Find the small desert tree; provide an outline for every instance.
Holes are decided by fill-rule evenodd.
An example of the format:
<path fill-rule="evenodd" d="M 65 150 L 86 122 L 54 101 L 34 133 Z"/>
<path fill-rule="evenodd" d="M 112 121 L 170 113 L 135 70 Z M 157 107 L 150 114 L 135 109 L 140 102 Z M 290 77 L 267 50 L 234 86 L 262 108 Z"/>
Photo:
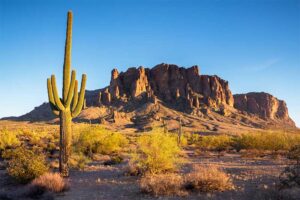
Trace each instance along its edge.
<path fill-rule="evenodd" d="M 65 177 L 69 176 L 69 171 L 68 162 L 70 155 L 71 151 L 72 135 L 72 118 L 78 116 L 82 109 L 84 102 L 86 79 L 86 75 L 84 74 L 82 75 L 82 79 L 80 91 L 78 95 L 78 82 L 76 79 L 76 73 L 73 69 L 71 73 L 71 60 L 72 26 L 72 13 L 73 12 L 69 11 L 67 21 L 67 31 L 66 36 L 65 51 L 63 71 L 63 81 L 62 98 L 59 98 L 56 83 L 56 79 L 54 75 L 47 79 L 47 83 L 48 95 L 51 108 L 54 114 L 60 117 L 60 146 L 59 167 L 60 173 Z"/>

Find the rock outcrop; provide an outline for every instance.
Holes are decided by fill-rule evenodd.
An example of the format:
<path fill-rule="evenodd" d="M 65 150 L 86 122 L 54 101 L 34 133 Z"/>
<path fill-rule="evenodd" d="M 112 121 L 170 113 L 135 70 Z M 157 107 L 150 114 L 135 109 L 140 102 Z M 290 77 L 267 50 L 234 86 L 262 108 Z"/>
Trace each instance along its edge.
<path fill-rule="evenodd" d="M 278 99 L 270 94 L 262 92 L 261 93 L 253 92 L 251 93 L 234 95 L 234 107 L 239 110 L 256 115 L 264 119 L 280 120 L 288 124 L 295 125 L 294 123 L 289 116 L 288 111 L 287 104 L 283 101 Z"/>
<path fill-rule="evenodd" d="M 178 102 L 184 102 L 185 107 L 196 108 L 200 108 L 201 105 L 205 105 L 213 107 L 218 107 L 225 104 L 232 107 L 233 105 L 233 97 L 228 85 L 228 82 L 216 76 L 199 75 L 199 71 L 198 66 L 193 66 L 190 68 L 185 68 L 167 64 L 160 64 L 151 69 L 142 67 L 136 68 L 130 68 L 125 72 L 119 73 L 117 69 L 113 69 L 111 75 L 111 81 L 108 89 L 104 90 L 101 95 L 101 101 L 106 105 L 113 104 L 115 100 L 121 101 L 135 99 L 141 99 L 145 97 L 155 102 L 159 99 L 164 102 L 176 104 Z M 109 96 L 111 96 L 111 101 L 109 97 Z"/>

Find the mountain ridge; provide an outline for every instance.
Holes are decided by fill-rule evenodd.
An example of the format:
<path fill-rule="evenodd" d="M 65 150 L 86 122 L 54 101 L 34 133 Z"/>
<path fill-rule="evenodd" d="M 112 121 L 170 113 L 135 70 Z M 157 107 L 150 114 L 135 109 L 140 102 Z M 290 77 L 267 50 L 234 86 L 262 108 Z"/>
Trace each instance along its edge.
<path fill-rule="evenodd" d="M 230 89 L 228 81 L 224 80 L 216 75 L 200 75 L 198 65 L 187 68 L 180 67 L 176 65 L 161 63 L 152 68 L 136 67 L 129 68 L 124 72 L 120 72 L 114 68 L 111 73 L 111 80 L 108 86 L 101 89 L 86 91 L 86 101 L 84 113 L 79 116 L 77 120 L 81 121 L 92 120 L 96 123 L 105 123 L 105 121 L 113 123 L 121 119 L 126 122 L 135 124 L 137 119 L 140 114 L 134 112 L 144 105 L 159 106 L 161 110 L 168 109 L 181 113 L 180 115 L 190 115 L 199 118 L 199 123 L 201 120 L 212 121 L 225 121 L 224 123 L 246 124 L 253 128 L 282 127 L 296 128 L 295 124 L 289 116 L 286 103 L 267 93 L 263 92 L 251 92 L 244 94 L 237 94 L 233 95 Z M 52 115 L 48 104 L 45 103 L 30 112 L 13 120 L 42 121 L 49 121 L 54 120 L 54 116 Z M 163 118 L 168 117 L 161 114 L 157 111 L 159 118 Z M 155 114 L 147 118 L 155 118 Z M 114 119 L 108 119 L 109 117 Z"/>

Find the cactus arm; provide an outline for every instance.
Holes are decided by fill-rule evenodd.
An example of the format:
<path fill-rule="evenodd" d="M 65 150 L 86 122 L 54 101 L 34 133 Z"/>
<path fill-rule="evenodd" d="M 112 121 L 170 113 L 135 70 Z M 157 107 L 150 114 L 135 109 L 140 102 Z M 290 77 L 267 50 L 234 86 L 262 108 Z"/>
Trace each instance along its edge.
<path fill-rule="evenodd" d="M 72 103 L 72 108 L 71 110 L 73 113 L 75 109 L 78 101 L 78 82 L 76 79 L 75 82 L 74 93 Z"/>
<path fill-rule="evenodd" d="M 51 109 L 54 115 L 58 116 L 59 115 L 59 111 L 56 106 L 55 103 L 53 95 L 52 87 L 51 83 L 51 79 L 49 77 L 47 80 L 47 88 L 49 101 Z"/>
<path fill-rule="evenodd" d="M 64 111 L 65 109 L 65 108 L 60 99 L 58 95 L 56 84 L 56 80 L 54 75 L 52 75 L 51 78 L 52 89 L 55 102 L 55 104 L 60 111 Z"/>
<path fill-rule="evenodd" d="M 75 85 L 76 73 L 74 69 L 72 72 L 71 79 L 71 81 L 69 89 L 68 96 L 66 100 L 65 105 L 66 108 L 69 107 L 72 101 L 72 100 L 74 93 L 74 89 Z"/>
<path fill-rule="evenodd" d="M 82 78 L 81 87 L 79 96 L 78 101 L 76 107 L 72 113 L 71 112 L 72 116 L 73 117 L 74 117 L 78 116 L 82 109 L 84 101 L 85 93 L 86 79 L 86 75 L 84 74 L 83 73 Z"/>
<path fill-rule="evenodd" d="M 71 60 L 71 55 L 72 37 L 72 12 L 70 11 L 68 12 L 67 23 L 67 29 L 65 45 L 65 54 L 64 58 L 63 77 L 63 101 L 66 102 L 69 91 L 70 84 Z"/>
<path fill-rule="evenodd" d="M 56 110 L 52 110 L 52 113 L 57 116 L 61 115 L 60 114 L 60 111 Z"/>

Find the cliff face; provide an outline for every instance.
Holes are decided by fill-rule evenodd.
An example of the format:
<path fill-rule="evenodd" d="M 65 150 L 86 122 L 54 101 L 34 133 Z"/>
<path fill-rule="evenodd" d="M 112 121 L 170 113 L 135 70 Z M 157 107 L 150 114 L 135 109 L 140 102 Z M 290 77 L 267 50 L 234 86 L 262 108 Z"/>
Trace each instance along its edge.
<path fill-rule="evenodd" d="M 175 65 L 164 64 L 160 64 L 151 69 L 141 67 L 137 68 L 130 68 L 125 72 L 119 73 L 117 69 L 112 70 L 110 86 L 99 94 L 99 104 L 107 105 L 112 104 L 117 100 L 126 102 L 132 99 L 136 99 L 145 97 L 154 101 L 159 99 L 167 103 L 176 103 L 177 101 L 184 102 L 184 105 L 191 108 L 198 108 L 202 105 L 206 105 L 212 107 L 218 107 L 221 105 L 227 105 L 232 107 L 234 103 L 233 97 L 228 85 L 228 82 L 216 76 L 199 75 L 199 71 L 198 66 L 195 66 L 188 68 L 179 67 Z"/>
<path fill-rule="evenodd" d="M 294 126 L 295 125 L 294 123 L 289 116 L 288 111 L 287 105 L 284 101 L 280 100 L 273 96 L 267 93 L 262 92 L 260 93 L 253 92 L 251 93 L 234 95 L 234 107 L 239 110 L 256 115 L 264 119 L 280 120 L 285 122 Z"/>

